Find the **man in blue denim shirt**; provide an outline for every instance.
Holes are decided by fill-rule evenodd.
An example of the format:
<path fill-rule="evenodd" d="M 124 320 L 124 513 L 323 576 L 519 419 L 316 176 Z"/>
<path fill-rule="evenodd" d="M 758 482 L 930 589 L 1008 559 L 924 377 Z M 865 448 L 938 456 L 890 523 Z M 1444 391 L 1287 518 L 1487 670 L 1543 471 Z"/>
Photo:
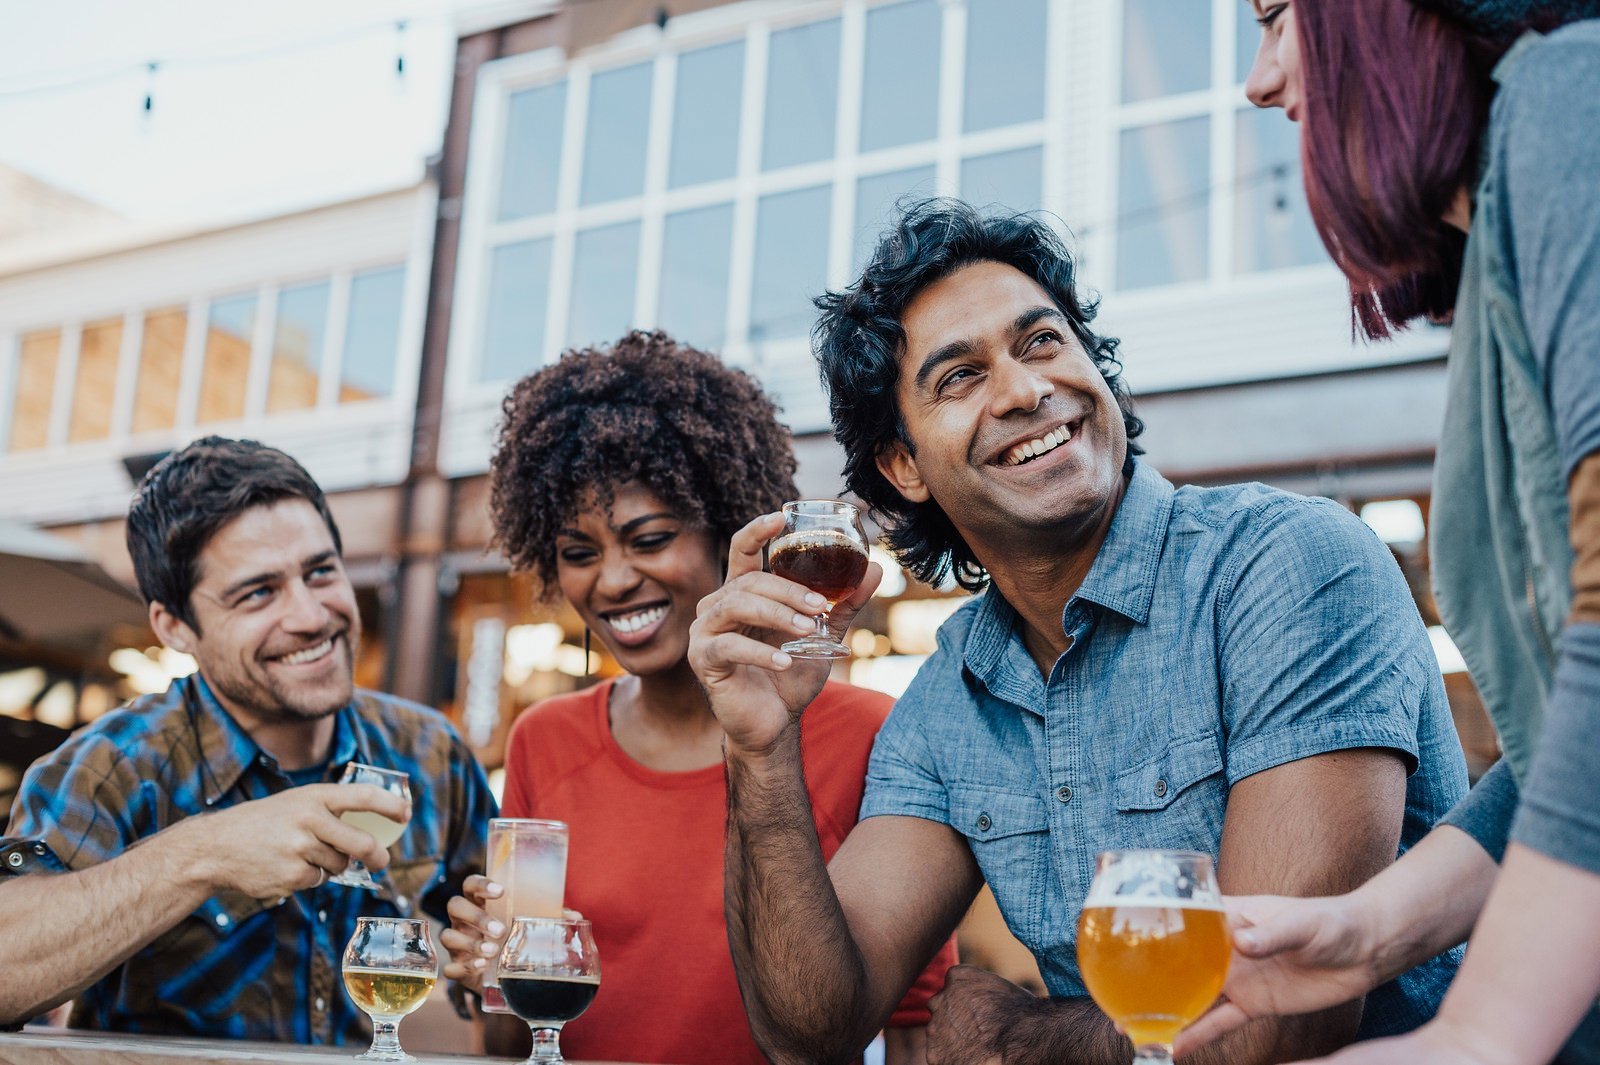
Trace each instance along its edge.
<path fill-rule="evenodd" d="M 989 586 L 942 627 L 937 646 L 876 741 L 860 822 L 826 870 L 818 854 L 799 770 L 800 714 L 827 672 L 772 648 L 816 611 L 804 588 L 758 570 L 760 547 L 781 528 L 770 516 L 751 524 L 733 541 L 728 584 L 704 603 L 690 655 L 726 731 L 730 811 L 726 898 L 732 947 L 754 1033 L 775 1061 L 840 1060 L 862 1045 L 986 881 L 1013 931 L 1034 951 L 1052 998 L 1040 1001 L 990 974 L 958 967 L 934 1007 L 928 1061 L 1127 1063 L 1127 1044 L 1086 998 L 1075 960 L 1075 925 L 1098 850 L 1126 847 L 1184 848 L 1214 854 L 1226 893 L 1311 894 L 1356 886 L 1390 863 L 1466 791 L 1465 768 L 1429 642 L 1394 559 L 1343 507 L 1258 486 L 1177 490 L 1134 458 L 1140 424 L 1128 408 L 1111 340 L 1096 336 L 1073 289 L 1072 260 L 1048 227 L 1030 218 L 986 219 L 961 203 L 935 201 L 912 207 L 881 243 L 857 286 L 825 297 L 817 333 L 850 488 L 875 507 L 902 562 L 926 581 L 952 571 L 970 589 Z M 1365 1036 L 1410 1029 L 1431 1015 L 1457 960 L 1447 954 L 1372 992 L 1365 1005 L 1248 1027 L 1188 1060 L 1236 1065 L 1291 1059 Z M 842 626 L 870 596 L 875 575 L 833 617 Z"/>

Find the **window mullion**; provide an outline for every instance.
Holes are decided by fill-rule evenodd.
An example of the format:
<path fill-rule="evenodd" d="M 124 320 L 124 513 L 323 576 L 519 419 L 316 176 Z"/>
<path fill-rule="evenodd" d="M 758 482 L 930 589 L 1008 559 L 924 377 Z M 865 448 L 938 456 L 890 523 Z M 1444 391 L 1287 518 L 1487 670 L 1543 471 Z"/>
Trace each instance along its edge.
<path fill-rule="evenodd" d="M 653 328 L 660 324 L 659 298 L 664 234 L 664 198 L 667 183 L 673 127 L 677 56 L 666 51 L 658 57 L 653 70 L 644 193 L 642 204 L 633 322 L 636 327 Z"/>
<path fill-rule="evenodd" d="M 321 363 L 317 405 L 324 408 L 337 405 L 340 400 L 344 343 L 347 328 L 352 276 L 349 270 L 341 270 L 329 278 L 329 299 L 322 346 L 323 356 Z"/>
<path fill-rule="evenodd" d="M 196 425 L 206 343 L 209 327 L 210 301 L 207 297 L 196 297 L 189 302 L 175 425 L 179 431 L 191 429 Z"/>
<path fill-rule="evenodd" d="M 52 402 L 46 440 L 46 448 L 64 447 L 68 442 L 71 412 L 77 388 L 77 373 L 83 326 L 82 320 L 68 323 L 62 328 L 56 364 L 56 376 L 52 393 Z"/>
<path fill-rule="evenodd" d="M 850 282 L 855 220 L 855 187 L 858 167 L 866 44 L 866 12 L 860 0 L 853 0 L 841 10 L 838 104 L 832 185 L 830 238 L 825 283 L 831 288 L 840 288 Z"/>
<path fill-rule="evenodd" d="M 130 308 L 124 312 L 121 340 L 117 363 L 117 378 L 115 386 L 109 437 L 113 440 L 125 439 L 130 433 L 134 408 L 143 334 L 144 318 L 141 308 Z"/>
<path fill-rule="evenodd" d="M 941 0 L 940 72 L 938 113 L 936 122 L 937 152 L 934 187 L 938 196 L 958 196 L 961 155 L 962 112 L 965 88 L 965 54 L 968 10 L 966 4 L 955 0 Z"/>
<path fill-rule="evenodd" d="M 257 295 L 257 307 L 251 344 L 251 352 L 247 366 L 247 383 L 243 416 L 247 419 L 259 417 L 265 412 L 271 365 L 275 354 L 275 333 L 278 297 L 281 290 L 275 282 L 262 285 Z"/>
<path fill-rule="evenodd" d="M 557 185 L 556 226 L 551 253 L 551 278 L 544 344 L 538 363 L 542 365 L 553 360 L 565 346 L 570 314 L 575 245 L 575 222 L 579 201 L 588 109 L 588 101 L 592 72 L 586 64 L 574 64 L 569 72 L 560 172 Z"/>
<path fill-rule="evenodd" d="M 765 89 L 771 31 L 765 24 L 752 24 L 747 34 L 734 210 L 726 336 L 725 358 L 736 364 L 750 362 L 748 338 L 754 279 L 753 274 L 758 181 L 764 125 Z"/>

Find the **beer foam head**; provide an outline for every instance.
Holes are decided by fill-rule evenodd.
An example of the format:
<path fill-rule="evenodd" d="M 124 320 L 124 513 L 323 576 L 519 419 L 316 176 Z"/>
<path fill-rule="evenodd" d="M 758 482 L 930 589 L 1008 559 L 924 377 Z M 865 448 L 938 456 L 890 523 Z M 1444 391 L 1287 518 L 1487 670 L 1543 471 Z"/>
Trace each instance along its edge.
<path fill-rule="evenodd" d="M 1151 850 L 1110 852 L 1103 856 L 1083 906 L 1157 906 L 1173 908 L 1221 910 L 1223 906 L 1209 856 L 1193 853 Z"/>
<path fill-rule="evenodd" d="M 865 554 L 867 549 L 859 540 L 845 531 L 827 528 L 814 528 L 785 533 L 771 543 L 770 551 L 823 547 L 844 547 Z"/>

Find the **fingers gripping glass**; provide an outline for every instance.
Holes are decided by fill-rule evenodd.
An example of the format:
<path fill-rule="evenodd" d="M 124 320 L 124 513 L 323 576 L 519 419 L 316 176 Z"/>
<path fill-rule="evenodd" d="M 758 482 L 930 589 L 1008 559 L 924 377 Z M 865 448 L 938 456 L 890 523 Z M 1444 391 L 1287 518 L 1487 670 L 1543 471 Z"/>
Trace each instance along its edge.
<path fill-rule="evenodd" d="M 499 975 L 501 991 L 510 1011 L 529 1024 L 533 1038 L 532 1052 L 522 1065 L 553 1065 L 565 1062 L 559 1050 L 559 1033 L 564 1024 L 579 1017 L 597 996 L 600 980 L 600 961 L 589 921 L 563 918 L 518 917 L 500 958 Z"/>
<path fill-rule="evenodd" d="M 407 774 L 354 762 L 347 764 L 340 784 L 370 784 L 384 789 L 404 799 L 409 809 L 411 798 Z M 341 814 L 341 820 L 372 835 L 381 847 L 388 848 L 401 836 L 405 822 L 397 822 L 371 811 L 351 810 Z M 375 890 L 377 886 L 362 863 L 352 858 L 344 871 L 330 878 L 330 882 Z"/>
<path fill-rule="evenodd" d="M 1172 1065 L 1171 1046 L 1178 1033 L 1205 1013 L 1221 993 L 1230 958 L 1226 918 L 1211 859 L 1200 853 L 1130 849 L 1099 854 L 1095 875 L 1078 924 L 1078 958 L 1083 979 L 1094 1001 L 1133 1042 L 1135 1065 Z"/>
<path fill-rule="evenodd" d="M 813 659 L 849 658 L 849 649 L 829 631 L 828 622 L 831 610 L 860 586 L 868 567 L 868 544 L 857 507 L 838 500 L 801 500 L 783 504 L 784 531 L 767 546 L 767 570 L 802 585 L 826 599 L 826 611 L 815 616 L 815 631 L 808 636 L 782 644 L 782 650 L 794 657 Z"/>
<path fill-rule="evenodd" d="M 425 921 L 412 919 L 361 917 L 342 958 L 342 972 L 347 992 L 358 1007 L 371 1018 L 375 1035 L 367 1052 L 356 1056 L 358 1060 L 381 1061 L 412 1061 L 399 1044 L 397 1030 L 401 1019 L 421 1006 L 431 992 L 437 978 L 438 964 Z"/>

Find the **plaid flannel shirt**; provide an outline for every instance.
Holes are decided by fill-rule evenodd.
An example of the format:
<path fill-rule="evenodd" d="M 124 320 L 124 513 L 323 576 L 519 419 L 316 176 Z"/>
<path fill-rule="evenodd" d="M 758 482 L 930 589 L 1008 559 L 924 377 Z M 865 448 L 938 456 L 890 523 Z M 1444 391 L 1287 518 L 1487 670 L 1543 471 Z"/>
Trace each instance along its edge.
<path fill-rule="evenodd" d="M 442 714 L 384 694 L 361 691 L 338 713 L 327 779 L 337 780 L 347 762 L 358 761 L 409 773 L 413 813 L 374 892 L 330 883 L 296 893 L 275 906 L 234 892 L 216 895 L 84 992 L 71 1009 L 74 1027 L 306 1043 L 365 1042 L 371 1025 L 341 989 L 340 958 L 359 916 L 412 916 L 420 910 L 445 921 L 445 906 L 467 875 L 483 869 L 487 821 L 497 809 L 482 769 Z M 44 843 L 66 869 L 77 870 L 114 858 L 137 842 L 184 818 L 275 794 L 292 786 L 288 777 L 227 714 L 198 674 L 102 717 L 29 769 L 13 809 L 5 845 Z M 50 863 L 41 860 L 4 872 L 46 872 Z"/>

